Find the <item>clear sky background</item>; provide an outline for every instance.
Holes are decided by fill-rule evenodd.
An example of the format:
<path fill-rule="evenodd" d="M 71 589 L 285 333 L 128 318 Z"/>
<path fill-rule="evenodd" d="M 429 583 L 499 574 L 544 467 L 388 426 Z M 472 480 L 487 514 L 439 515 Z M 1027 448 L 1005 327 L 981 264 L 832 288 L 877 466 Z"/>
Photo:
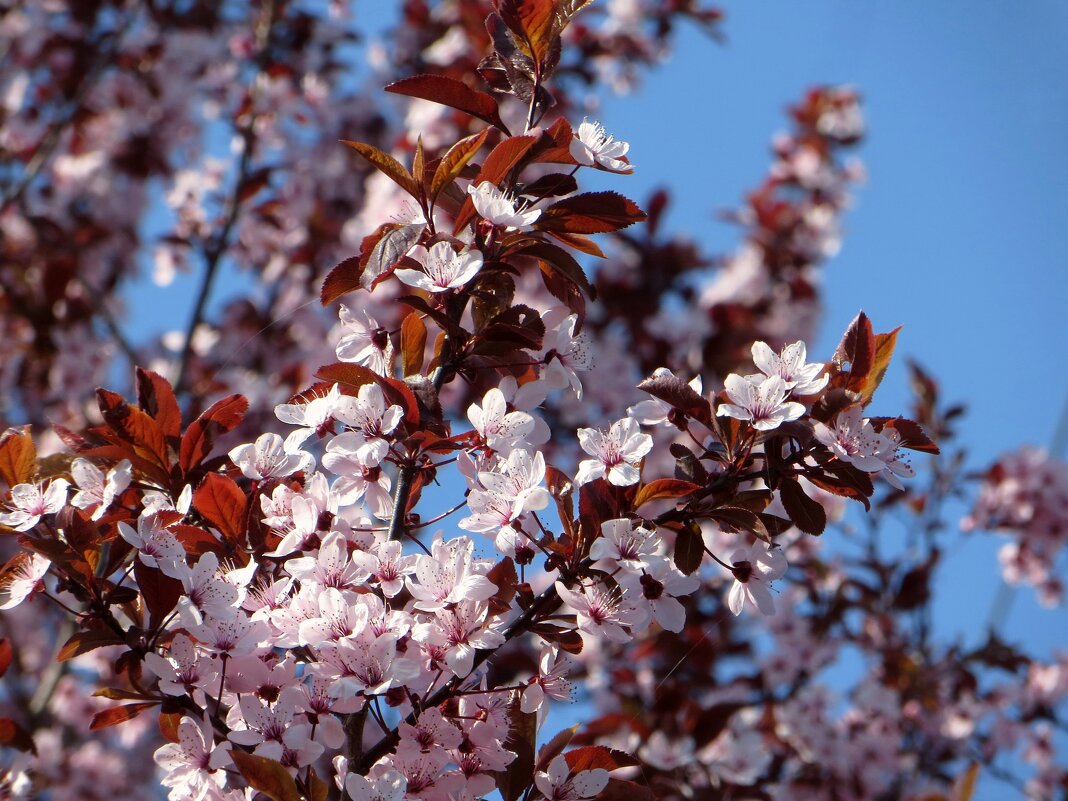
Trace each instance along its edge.
<path fill-rule="evenodd" d="M 737 229 L 714 218 L 714 211 L 734 206 L 767 172 L 770 136 L 788 126 L 783 110 L 814 83 L 853 83 L 863 94 L 869 134 L 859 153 L 869 174 L 844 222 L 844 248 L 826 269 L 826 314 L 820 337 L 809 346 L 812 359 L 827 358 L 851 318 L 863 308 L 883 332 L 903 324 L 896 363 L 881 387 L 872 411 L 888 415 L 907 411 L 909 399 L 903 356 L 913 357 L 941 380 L 945 399 L 966 403 L 970 412 L 959 429 L 974 469 L 987 466 L 999 453 L 1026 443 L 1049 446 L 1068 399 L 1068 325 L 1068 159 L 1068 3 L 1052 0 L 1028 2 L 862 2 L 858 0 L 724 0 L 726 44 L 716 44 L 692 27 L 685 28 L 669 61 L 649 75 L 637 95 L 606 99 L 598 116 L 610 132 L 630 142 L 635 176 L 619 180 L 618 189 L 639 200 L 661 185 L 674 194 L 667 226 L 700 240 L 709 252 L 727 253 L 737 245 Z M 950 529 L 943 543 L 949 565 L 936 588 L 936 633 L 941 640 L 980 640 L 1000 581 L 995 554 L 1001 539 L 979 533 L 966 537 Z M 1043 654 L 1068 646 L 1068 611 L 1043 611 L 1028 588 L 1016 594 L 1004 633 Z M 393 2 L 360 2 L 356 8 L 368 31 L 380 31 L 394 16 Z M 184 327 L 194 281 L 183 280 L 166 292 L 176 316 L 170 328 Z M 887 539 L 903 538 L 903 531 L 887 529 Z M 965 509 L 950 509 L 955 520 Z"/>

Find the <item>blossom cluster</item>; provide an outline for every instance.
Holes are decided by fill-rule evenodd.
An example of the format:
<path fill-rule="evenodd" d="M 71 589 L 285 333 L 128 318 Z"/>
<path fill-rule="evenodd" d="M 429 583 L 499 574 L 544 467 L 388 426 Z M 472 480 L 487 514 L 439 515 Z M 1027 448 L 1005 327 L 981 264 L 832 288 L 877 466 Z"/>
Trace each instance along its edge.
<path fill-rule="evenodd" d="M 1027 584 L 1034 587 L 1045 605 L 1056 606 L 1063 597 L 1063 582 L 1058 573 L 1058 564 L 1068 539 L 1068 465 L 1038 449 L 1026 447 L 1004 455 L 984 475 L 972 510 L 962 521 L 961 526 L 965 531 L 982 530 L 992 531 L 1009 536 L 1011 541 L 1001 547 L 999 555 L 1004 579 L 1011 584 Z"/>
<path fill-rule="evenodd" d="M 676 13 L 713 26 L 719 15 L 692 3 L 612 3 L 597 27 L 570 23 L 586 4 L 524 3 L 405 5 L 408 61 L 430 70 L 390 84 L 408 102 L 405 133 L 392 149 L 363 97 L 342 94 L 342 28 L 293 4 L 266 4 L 246 21 L 178 19 L 190 32 L 179 44 L 163 37 L 171 11 L 138 21 L 98 41 L 155 81 L 173 67 L 193 88 L 125 102 L 143 88 L 121 69 L 75 93 L 72 115 L 115 123 L 59 140 L 52 180 L 73 192 L 30 191 L 35 161 L 0 214 L 6 230 L 25 233 L 35 215 L 63 220 L 74 195 L 109 196 L 145 107 L 172 114 L 178 130 L 159 148 L 181 150 L 204 117 L 217 115 L 233 130 L 236 164 L 144 161 L 167 180 L 174 227 L 160 242 L 159 278 L 198 259 L 209 281 L 225 255 L 272 285 L 265 305 L 240 300 L 209 326 L 198 309 L 189 329 L 134 376 L 135 403 L 102 389 L 89 415 L 75 379 L 55 398 L 28 385 L 19 397 L 33 420 L 67 406 L 53 436 L 68 452 L 45 456 L 28 430 L 10 429 L 0 440 L 0 522 L 11 557 L 0 574 L 2 621 L 0 671 L 14 688 L 2 701 L 4 742 L 21 753 L 0 771 L 0 796 L 138 797 L 151 764 L 171 800 L 325 799 L 331 793 L 357 801 L 455 801 L 500 793 L 503 799 L 690 798 L 699 793 L 784 799 L 872 799 L 942 793 L 964 759 L 993 760 L 1020 741 L 1038 796 L 1065 782 L 1048 732 L 1068 691 L 1063 661 L 1028 663 L 995 641 L 964 656 L 923 640 L 932 565 L 880 562 L 874 543 L 855 561 L 827 554 L 817 536 L 842 517 L 844 504 L 917 510 L 939 499 L 911 488 L 905 451 L 940 452 L 920 422 L 870 413 L 897 339 L 859 314 L 828 359 L 810 362 L 805 340 L 814 319 L 818 265 L 838 248 L 838 219 L 858 170 L 836 158 L 864 132 L 856 94 L 850 89 L 815 89 L 792 111 L 797 130 L 776 140 L 773 173 L 740 214 L 747 241 L 718 271 L 695 282 L 703 258 L 655 232 L 663 198 L 646 211 L 614 191 L 582 191 L 590 169 L 618 178 L 634 171 L 629 145 L 576 111 L 551 74 L 609 74 L 626 83 L 634 61 L 654 60 Z M 78 278 L 26 283 L 93 290 L 132 272 L 121 235 L 94 240 L 77 214 Z M 1036 493 L 1041 468 L 1022 491 L 1035 513 L 1023 513 L 1019 491 L 992 473 L 975 520 L 1021 528 L 1046 525 L 1058 498 Z M 552 708 L 580 692 L 597 718 L 548 738 L 540 731 Z M 843 702 L 820 676 L 851 648 L 870 664 Z M 46 298 L 33 308 L 78 312 L 63 332 L 118 328 L 108 312 Z M 151 751 L 128 788 L 101 777 L 121 749 Z M 69 264 L 23 236 L 5 260 L 31 253 L 42 271 Z M 128 237 L 149 176 L 133 173 L 121 221 Z M 55 664 L 31 616 L 65 621 Z M 88 728 L 112 749 L 90 771 L 94 750 L 70 747 Z M 34 122 L 18 84 L 4 94 L 16 124 Z M 590 276 L 577 258 L 605 256 L 596 235 L 612 236 L 612 258 Z M 306 304 L 316 293 L 327 308 L 342 300 L 334 330 Z M 1002 670 L 1021 681 L 980 685 L 976 672 Z M 16 33 L 34 31 L 30 11 L 3 20 Z M 53 46 L 29 37 L 18 52 L 25 61 Z M 77 349 L 67 369 L 103 370 Z M 341 259 L 320 286 L 310 266 Z M 88 700 L 78 677 L 92 674 L 99 696 Z M 455 503 L 427 516 L 443 490 Z M 232 34 L 224 47 L 210 32 L 215 24 Z M 652 233 L 620 232 L 650 218 Z M 766 618 L 767 638 L 747 634 Z"/>

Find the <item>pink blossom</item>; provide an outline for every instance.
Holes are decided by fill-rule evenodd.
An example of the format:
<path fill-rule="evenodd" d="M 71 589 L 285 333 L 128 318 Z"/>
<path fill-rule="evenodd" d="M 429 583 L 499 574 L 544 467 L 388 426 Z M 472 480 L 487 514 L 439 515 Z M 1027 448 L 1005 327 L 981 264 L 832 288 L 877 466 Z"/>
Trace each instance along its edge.
<path fill-rule="evenodd" d="M 529 230 L 542 214 L 541 209 L 530 205 L 525 201 L 518 201 L 508 195 L 488 181 L 483 181 L 478 186 L 472 185 L 468 187 L 468 192 L 479 215 L 495 226 L 520 230 Z"/>
<path fill-rule="evenodd" d="M 536 772 L 534 779 L 535 785 L 542 793 L 547 801 L 583 801 L 594 798 L 607 786 L 609 778 L 608 771 L 600 768 L 578 772 L 572 776 L 566 760 L 562 754 L 552 760 L 546 772 Z"/>
<path fill-rule="evenodd" d="M 614 422 L 607 433 L 595 429 L 583 428 L 577 432 L 580 445 L 585 452 L 596 458 L 584 460 L 580 463 L 575 479 L 576 484 L 580 485 L 598 478 L 606 478 L 610 483 L 620 486 L 626 486 L 637 483 L 640 477 L 638 466 L 641 460 L 653 447 L 652 437 L 640 432 L 637 421 L 629 417 Z"/>
<path fill-rule="evenodd" d="M 8 599 L 0 606 L 0 610 L 11 609 L 19 605 L 36 590 L 43 587 L 44 578 L 47 574 L 51 564 L 49 560 L 37 553 L 31 553 L 23 551 L 19 555 L 18 560 L 13 564 L 9 564 L 0 582 L 0 588 L 8 593 Z"/>
<path fill-rule="evenodd" d="M 398 279 L 407 285 L 433 293 L 439 293 L 460 288 L 474 277 L 482 267 L 483 261 L 481 252 L 476 249 L 471 249 L 458 254 L 448 241 L 434 243 L 429 249 L 417 245 L 411 252 L 410 256 L 424 266 L 422 271 L 408 268 L 397 269 L 394 274 Z"/>
<path fill-rule="evenodd" d="M 732 402 L 721 404 L 717 410 L 717 416 L 726 416 L 749 422 L 758 430 L 763 431 L 773 430 L 783 423 L 798 419 L 805 411 L 805 407 L 799 403 L 785 400 L 788 392 L 786 382 L 777 375 L 754 381 L 732 373 L 725 380 L 725 386 L 728 396 Z"/>
<path fill-rule="evenodd" d="M 42 516 L 57 513 L 65 505 L 69 482 L 61 478 L 52 480 L 43 492 L 40 485 L 23 483 L 15 485 L 11 490 L 10 512 L 0 514 L 0 525 L 6 526 L 18 531 L 28 531 L 38 524 Z"/>
<path fill-rule="evenodd" d="M 749 550 L 743 548 L 736 550 L 732 556 L 732 570 L 735 580 L 729 592 L 728 605 L 733 614 L 738 615 L 746 603 L 757 608 L 763 615 L 773 615 L 775 611 L 774 601 L 769 588 L 770 582 L 779 579 L 785 574 L 787 563 L 781 551 L 770 549 L 764 541 L 756 541 Z"/>
<path fill-rule="evenodd" d="M 615 139 L 607 133 L 600 123 L 584 120 L 577 129 L 569 147 L 571 156 L 582 166 L 591 166 L 598 165 L 612 172 L 627 173 L 634 171 L 632 165 L 623 159 L 629 149 L 629 143 Z"/>

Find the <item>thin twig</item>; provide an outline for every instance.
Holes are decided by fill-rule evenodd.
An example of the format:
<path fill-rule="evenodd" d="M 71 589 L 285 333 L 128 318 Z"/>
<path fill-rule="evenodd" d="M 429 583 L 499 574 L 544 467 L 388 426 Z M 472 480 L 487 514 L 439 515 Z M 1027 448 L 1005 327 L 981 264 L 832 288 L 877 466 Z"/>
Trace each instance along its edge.
<path fill-rule="evenodd" d="M 242 152 L 232 192 L 228 199 L 222 227 L 208 242 L 204 249 L 205 271 L 198 291 L 190 321 L 187 327 L 174 383 L 175 393 L 180 395 L 187 391 L 188 373 L 193 352 L 195 333 L 203 320 L 213 284 L 222 261 L 222 257 L 228 248 L 230 236 L 241 211 L 244 190 L 251 171 L 255 141 L 255 126 L 259 115 L 251 110 L 244 125 L 239 126 L 238 132 L 242 140 Z M 268 3 L 257 34 L 259 52 L 257 59 L 259 70 L 253 78 L 249 91 L 251 108 L 255 107 L 255 94 L 264 66 L 261 62 L 266 53 L 275 19 L 275 3 Z"/>

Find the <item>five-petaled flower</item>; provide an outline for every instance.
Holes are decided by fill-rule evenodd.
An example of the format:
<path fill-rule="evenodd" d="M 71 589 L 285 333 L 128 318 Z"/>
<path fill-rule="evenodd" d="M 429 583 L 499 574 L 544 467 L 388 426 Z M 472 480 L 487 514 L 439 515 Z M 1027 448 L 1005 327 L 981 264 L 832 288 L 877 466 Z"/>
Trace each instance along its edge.
<path fill-rule="evenodd" d="M 824 373 L 824 363 L 806 363 L 807 356 L 805 343 L 801 340 L 785 346 L 778 355 L 765 342 L 759 341 L 753 344 L 751 351 L 754 363 L 763 375 L 756 374 L 748 377 L 752 381 L 762 381 L 764 377 L 778 376 L 784 380 L 787 389 L 797 396 L 809 396 L 819 392 L 828 384 L 829 376 Z"/>
<path fill-rule="evenodd" d="M 495 226 L 520 230 L 528 230 L 541 217 L 541 209 L 513 198 L 490 182 L 484 181 L 476 186 L 472 184 L 468 190 L 476 210 L 485 220 Z"/>
<path fill-rule="evenodd" d="M 618 140 L 608 134 L 600 123 L 584 120 L 577 129 L 569 147 L 571 156 L 582 166 L 591 166 L 598 165 L 612 172 L 628 173 L 633 171 L 633 166 L 624 158 L 629 149 L 629 143 Z"/>
<path fill-rule="evenodd" d="M 602 768 L 580 771 L 572 775 L 564 755 L 559 755 L 551 761 L 547 771 L 536 773 L 534 779 L 536 787 L 541 791 L 547 801 L 583 801 L 596 797 L 607 786 L 609 778 L 608 771 Z"/>
<path fill-rule="evenodd" d="M 577 435 L 582 449 L 595 458 L 584 460 L 580 463 L 575 480 L 579 486 L 597 478 L 606 478 L 609 482 L 618 486 L 628 486 L 636 483 L 640 477 L 638 465 L 641 460 L 653 447 L 652 436 L 640 432 L 638 423 L 633 418 L 627 417 L 613 423 L 607 433 L 595 429 L 583 428 L 578 430 Z"/>
<path fill-rule="evenodd" d="M 773 430 L 783 423 L 800 418 L 805 411 L 804 404 L 785 400 L 789 390 L 785 381 L 777 375 L 764 378 L 757 376 L 757 382 L 736 374 L 730 374 L 725 381 L 725 388 L 731 403 L 720 404 L 717 411 L 717 416 L 726 416 L 749 422 L 757 429 L 763 431 Z"/>
<path fill-rule="evenodd" d="M 781 551 L 771 549 L 762 541 L 757 541 L 749 549 L 741 548 L 735 551 L 731 558 L 734 581 L 728 594 L 728 606 L 733 614 L 739 615 L 746 602 L 755 607 L 764 615 L 773 615 L 775 611 L 774 601 L 770 591 L 770 582 L 782 578 L 787 568 L 787 562 Z"/>
<path fill-rule="evenodd" d="M 412 250 L 411 257 L 424 266 L 422 270 L 407 268 L 397 269 L 394 274 L 398 279 L 407 285 L 433 293 L 439 293 L 460 288 L 474 277 L 483 266 L 483 258 L 481 252 L 474 248 L 457 254 L 450 242 L 443 241 L 433 244 L 429 249 L 419 246 Z"/>

